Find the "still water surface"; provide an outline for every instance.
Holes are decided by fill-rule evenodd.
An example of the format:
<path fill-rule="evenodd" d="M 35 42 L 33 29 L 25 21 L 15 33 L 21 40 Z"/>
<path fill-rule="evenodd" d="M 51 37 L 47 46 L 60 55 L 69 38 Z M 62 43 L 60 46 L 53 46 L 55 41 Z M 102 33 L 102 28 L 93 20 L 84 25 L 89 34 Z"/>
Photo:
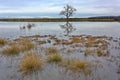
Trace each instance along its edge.
<path fill-rule="evenodd" d="M 28 22 L 0 22 L 0 37 L 9 38 L 15 38 L 20 36 L 33 35 L 41 35 L 48 34 L 63 35 L 64 33 L 64 31 L 65 30 L 61 29 L 60 25 L 65 24 L 64 22 L 32 22 L 30 23 L 35 24 L 36 27 L 33 28 L 29 30 L 28 29 L 22 30 L 19 29 L 21 28 L 19 27 L 24 26 L 28 24 Z M 76 29 L 75 31 L 70 34 L 80 35 L 82 34 L 91 35 L 101 35 L 99 36 L 103 35 L 112 36 L 119 37 L 120 35 L 120 23 L 116 22 L 72 22 L 73 27 L 77 28 Z"/>

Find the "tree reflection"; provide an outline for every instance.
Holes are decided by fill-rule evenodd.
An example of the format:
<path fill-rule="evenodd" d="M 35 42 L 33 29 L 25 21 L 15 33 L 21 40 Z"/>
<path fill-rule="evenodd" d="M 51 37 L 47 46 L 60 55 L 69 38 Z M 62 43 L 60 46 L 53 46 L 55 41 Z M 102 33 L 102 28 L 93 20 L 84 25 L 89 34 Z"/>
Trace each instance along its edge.
<path fill-rule="evenodd" d="M 65 32 L 67 36 L 71 33 L 77 29 L 73 27 L 72 23 L 66 22 L 64 25 L 60 25 L 61 28 L 64 29 L 64 33 Z"/>

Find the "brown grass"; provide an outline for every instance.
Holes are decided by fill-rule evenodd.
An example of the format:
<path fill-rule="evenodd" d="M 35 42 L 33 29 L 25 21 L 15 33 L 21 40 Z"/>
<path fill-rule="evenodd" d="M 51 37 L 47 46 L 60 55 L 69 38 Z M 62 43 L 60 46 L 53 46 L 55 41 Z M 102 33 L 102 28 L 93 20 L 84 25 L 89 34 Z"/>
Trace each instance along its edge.
<path fill-rule="evenodd" d="M 84 52 L 86 57 L 88 55 L 89 55 L 93 53 L 95 53 L 95 51 L 90 49 L 86 49 Z"/>
<path fill-rule="evenodd" d="M 6 39 L 0 38 L 0 46 L 3 46 L 7 43 Z"/>
<path fill-rule="evenodd" d="M 19 47 L 20 45 L 20 50 L 23 51 L 27 51 L 32 49 L 33 47 L 34 49 L 34 44 L 28 39 L 22 39 L 18 41 Z"/>
<path fill-rule="evenodd" d="M 42 44 L 46 44 L 48 42 L 44 41 L 39 41 L 37 42 L 41 45 Z"/>
<path fill-rule="evenodd" d="M 97 52 L 98 57 L 104 56 L 103 55 L 103 54 L 102 50 L 98 49 Z"/>
<path fill-rule="evenodd" d="M 78 43 L 86 41 L 84 39 L 84 38 L 77 37 L 73 37 L 72 40 L 73 43 Z"/>
<path fill-rule="evenodd" d="M 49 47 L 51 48 L 47 48 L 46 54 L 49 55 L 50 54 L 54 54 L 58 53 L 58 49 L 55 47 Z"/>
<path fill-rule="evenodd" d="M 82 61 L 77 59 L 70 59 L 72 60 L 68 59 L 63 59 L 61 63 L 60 62 L 60 66 L 66 67 L 68 70 L 77 71 L 85 71 L 88 72 L 86 70 L 88 69 L 86 68 L 92 64 L 86 61 Z"/>
<path fill-rule="evenodd" d="M 85 70 L 85 68 L 90 64 L 86 61 L 81 61 L 77 59 L 74 59 L 72 60 L 71 69 L 76 70 Z"/>
<path fill-rule="evenodd" d="M 43 62 L 39 56 L 40 55 L 35 54 L 37 53 L 32 52 L 28 52 L 22 59 L 20 62 L 20 67 L 19 65 L 20 72 L 21 70 L 23 74 L 30 74 L 34 72 L 37 72 L 40 68 L 41 70 L 41 68 L 43 64 Z"/>
<path fill-rule="evenodd" d="M 59 54 L 52 54 L 54 55 L 49 55 L 47 58 L 47 62 L 60 62 L 62 60 L 62 56 Z"/>
<path fill-rule="evenodd" d="M 2 53 L 5 55 L 6 55 L 10 56 L 11 54 L 11 56 L 16 55 L 18 55 L 20 52 L 20 48 L 18 46 L 14 45 L 13 45 L 9 47 L 8 47 L 4 49 L 3 49 Z"/>

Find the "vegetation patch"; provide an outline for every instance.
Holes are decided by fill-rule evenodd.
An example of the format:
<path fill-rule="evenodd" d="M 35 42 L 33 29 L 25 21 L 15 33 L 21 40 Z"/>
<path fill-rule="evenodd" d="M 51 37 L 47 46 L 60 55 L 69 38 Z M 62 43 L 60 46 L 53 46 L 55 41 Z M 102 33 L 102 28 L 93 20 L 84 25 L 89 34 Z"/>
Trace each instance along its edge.
<path fill-rule="evenodd" d="M 54 54 L 58 53 L 58 49 L 55 47 L 49 47 L 51 48 L 47 48 L 46 53 L 47 55 Z"/>
<path fill-rule="evenodd" d="M 49 55 L 47 58 L 47 62 L 56 62 L 54 63 L 62 61 L 62 56 L 59 54 L 52 54 L 54 55 Z"/>
<path fill-rule="evenodd" d="M 2 53 L 5 55 L 11 56 L 16 55 L 18 55 L 20 52 L 20 48 L 18 46 L 14 45 L 13 45 L 9 47 L 8 47 L 4 49 L 3 49 Z"/>
<path fill-rule="evenodd" d="M 6 39 L 0 38 L 0 46 L 3 46 L 7 43 Z"/>
<path fill-rule="evenodd" d="M 20 62 L 19 69 L 22 73 L 22 74 L 27 75 L 25 74 L 30 74 L 34 72 L 38 72 L 40 68 L 41 70 L 43 63 L 43 62 L 40 56 L 33 52 L 28 52 L 21 60 Z"/>

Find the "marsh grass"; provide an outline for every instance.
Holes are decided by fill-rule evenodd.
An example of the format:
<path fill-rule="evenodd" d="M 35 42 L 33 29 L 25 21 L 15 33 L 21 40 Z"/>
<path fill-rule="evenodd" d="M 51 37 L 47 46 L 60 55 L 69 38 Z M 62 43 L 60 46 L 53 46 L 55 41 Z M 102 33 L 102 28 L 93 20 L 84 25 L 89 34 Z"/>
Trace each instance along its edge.
<path fill-rule="evenodd" d="M 46 53 L 48 55 L 54 54 L 58 53 L 58 49 L 55 47 L 49 47 L 51 48 L 47 48 Z"/>
<path fill-rule="evenodd" d="M 30 50 L 34 48 L 34 44 L 28 39 L 24 38 L 26 39 L 22 39 L 18 41 L 19 47 L 20 45 L 20 50 L 22 51 L 26 51 Z"/>
<path fill-rule="evenodd" d="M 120 74 L 120 67 L 117 71 L 118 74 Z"/>
<path fill-rule="evenodd" d="M 76 59 L 62 59 L 61 64 L 60 62 L 60 66 L 66 67 L 68 70 L 75 71 L 83 71 L 87 70 L 87 67 L 92 65 L 91 64 L 90 62 L 89 62 Z"/>
<path fill-rule="evenodd" d="M 78 37 L 73 37 L 72 40 L 73 43 L 77 43 L 84 42 L 86 40 L 84 38 Z"/>
<path fill-rule="evenodd" d="M 97 52 L 98 57 L 104 56 L 103 55 L 103 53 L 101 49 L 98 49 Z"/>
<path fill-rule="evenodd" d="M 91 54 L 95 53 L 95 50 L 87 49 L 84 51 L 84 55 L 87 56 Z"/>
<path fill-rule="evenodd" d="M 13 63 L 13 60 L 15 56 L 18 56 L 20 52 L 20 48 L 18 46 L 14 45 L 7 47 L 2 50 L 2 55 L 6 56 L 6 57 L 10 57 L 8 59 L 10 58 L 10 60 L 11 62 L 10 63 L 12 64 Z M 11 65 L 12 66 L 12 65 Z"/>
<path fill-rule="evenodd" d="M 18 46 L 14 45 L 13 45 L 9 47 L 6 47 L 5 50 L 4 48 L 2 52 L 4 55 L 11 56 L 18 55 L 20 52 L 20 48 Z"/>
<path fill-rule="evenodd" d="M 43 65 L 43 61 L 39 55 L 38 55 L 34 52 L 28 52 L 21 60 L 20 62 L 19 69 L 22 73 L 24 75 L 26 75 L 38 72 L 42 67 Z"/>
<path fill-rule="evenodd" d="M 62 61 L 62 56 L 60 54 L 56 53 L 57 54 L 49 55 L 47 58 L 47 62 L 51 62 L 49 63 L 54 62 L 56 63 Z"/>
<path fill-rule="evenodd" d="M 44 44 L 48 43 L 45 41 L 38 41 L 39 45 Z"/>
<path fill-rule="evenodd" d="M 85 70 L 86 67 L 90 65 L 90 63 L 86 61 L 81 61 L 77 59 L 73 59 L 71 65 L 71 69 L 76 70 Z"/>
<path fill-rule="evenodd" d="M 4 46 L 7 42 L 7 40 L 2 38 L 0 38 L 0 46 Z"/>

